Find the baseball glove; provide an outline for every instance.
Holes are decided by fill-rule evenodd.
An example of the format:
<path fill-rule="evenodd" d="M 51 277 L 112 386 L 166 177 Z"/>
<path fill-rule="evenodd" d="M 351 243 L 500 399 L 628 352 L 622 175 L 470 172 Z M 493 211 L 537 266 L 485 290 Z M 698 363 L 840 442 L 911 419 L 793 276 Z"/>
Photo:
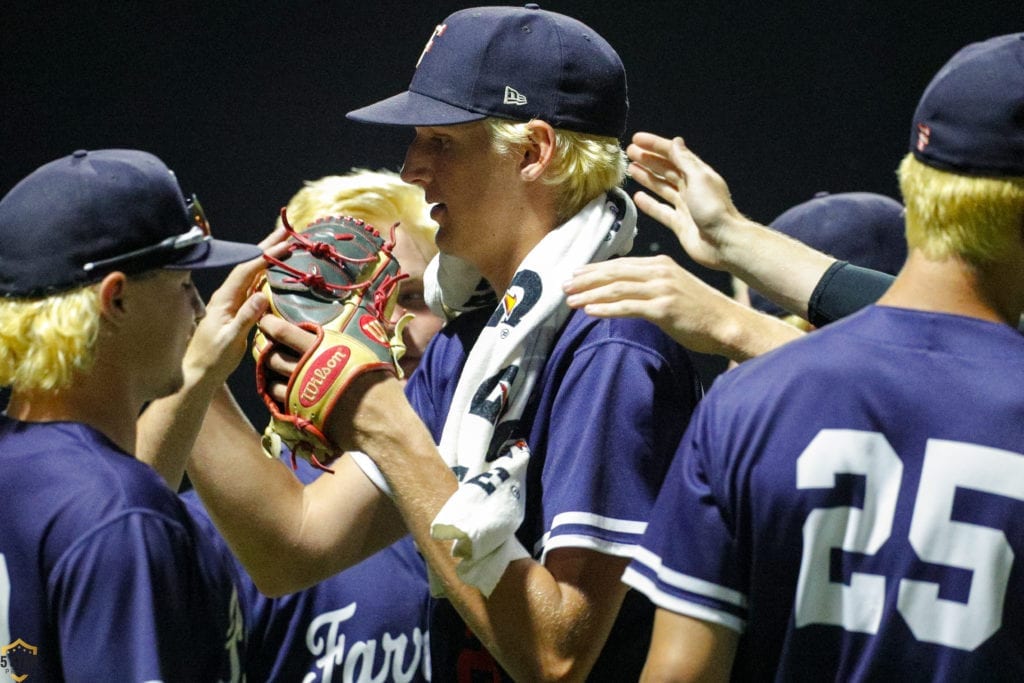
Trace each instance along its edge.
<path fill-rule="evenodd" d="M 401 379 L 403 374 L 398 362 L 405 350 L 401 334 L 410 315 L 392 324 L 391 317 L 403 274 L 392 253 L 395 242 L 395 225 L 386 241 L 376 229 L 361 220 L 345 217 L 328 217 L 315 221 L 299 233 L 290 226 L 284 208 L 281 217 L 288 234 L 288 255 L 281 259 L 265 256 L 269 264 L 252 289 L 265 293 L 270 305 L 270 312 L 317 335 L 316 343 L 302 356 L 287 383 L 287 403 L 281 407 L 269 394 L 270 377 L 266 362 L 276 343 L 257 330 L 253 340 L 257 389 L 272 416 L 262 438 L 263 449 L 269 457 L 280 457 L 282 442 L 291 450 L 293 467 L 297 456 L 308 460 L 316 467 L 331 472 L 326 464 L 341 454 L 324 433 L 324 425 L 340 397 L 356 376 L 373 371 L 385 371 Z"/>

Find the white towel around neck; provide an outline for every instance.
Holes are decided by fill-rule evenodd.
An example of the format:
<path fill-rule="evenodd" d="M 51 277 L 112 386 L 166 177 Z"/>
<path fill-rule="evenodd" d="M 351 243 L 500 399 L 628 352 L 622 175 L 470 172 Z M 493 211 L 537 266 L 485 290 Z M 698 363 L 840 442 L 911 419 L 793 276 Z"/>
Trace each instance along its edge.
<path fill-rule="evenodd" d="M 578 266 L 626 254 L 631 249 L 636 229 L 636 209 L 625 193 L 617 189 L 592 200 L 578 214 L 546 235 L 526 256 L 470 352 L 457 384 L 439 446 L 440 454 L 460 478 L 459 488 L 441 509 L 431 525 L 433 538 L 456 540 L 451 553 L 462 560 L 457 568 L 460 578 L 489 596 L 510 562 L 530 555 L 514 536 L 525 515 L 526 477 L 530 449 L 517 425 L 550 352 L 556 334 L 570 314 L 561 285 Z M 431 308 L 450 316 L 495 302 L 476 268 L 452 256 L 437 257 L 432 261 L 425 276 L 425 288 Z M 435 595 L 440 587 L 432 580 Z"/>

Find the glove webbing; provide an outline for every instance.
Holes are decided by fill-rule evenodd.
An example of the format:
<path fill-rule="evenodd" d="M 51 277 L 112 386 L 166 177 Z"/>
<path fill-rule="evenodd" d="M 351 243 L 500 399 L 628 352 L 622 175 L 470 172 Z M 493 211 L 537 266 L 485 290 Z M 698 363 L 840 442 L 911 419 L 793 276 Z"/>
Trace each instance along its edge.
<path fill-rule="evenodd" d="M 306 251 L 317 258 L 332 261 L 344 270 L 349 271 L 348 264 L 363 264 L 375 261 L 378 257 L 378 252 L 366 250 L 366 256 L 362 257 L 346 255 L 338 252 L 334 245 L 323 242 L 313 242 L 292 227 L 287 218 L 286 208 L 281 208 L 282 224 L 286 231 L 296 242 L 288 245 L 288 252 L 300 250 Z M 349 292 L 365 289 L 371 284 L 377 273 L 372 273 L 363 281 L 345 285 L 338 285 L 327 282 L 314 264 L 312 272 L 305 272 L 293 267 L 286 262 L 264 253 L 264 260 L 293 275 L 286 282 L 302 284 L 312 290 L 318 289 L 329 293 L 342 292 Z M 400 273 L 396 276 L 386 275 L 379 286 L 374 292 L 374 311 L 378 316 L 382 323 L 391 323 L 383 319 L 383 308 L 396 284 L 409 276 L 405 273 Z M 391 225 L 388 240 L 384 242 L 380 249 L 391 255 L 396 243 L 396 230 L 398 223 Z M 355 241 L 355 235 L 348 233 L 336 233 L 332 236 L 339 241 Z M 356 224 L 363 225 L 366 230 L 376 237 L 380 237 L 380 233 L 359 219 L 353 219 Z"/>

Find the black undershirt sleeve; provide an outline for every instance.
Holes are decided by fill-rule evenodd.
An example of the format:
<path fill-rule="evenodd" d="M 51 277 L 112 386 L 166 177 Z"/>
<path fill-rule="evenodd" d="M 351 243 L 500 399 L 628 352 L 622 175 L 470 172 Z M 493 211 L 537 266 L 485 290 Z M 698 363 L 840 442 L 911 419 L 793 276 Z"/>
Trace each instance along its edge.
<path fill-rule="evenodd" d="M 856 266 L 844 261 L 837 261 L 831 265 L 818 282 L 808 302 L 808 319 L 815 327 L 821 327 L 857 311 L 877 301 L 893 282 L 894 276 L 877 271 Z"/>

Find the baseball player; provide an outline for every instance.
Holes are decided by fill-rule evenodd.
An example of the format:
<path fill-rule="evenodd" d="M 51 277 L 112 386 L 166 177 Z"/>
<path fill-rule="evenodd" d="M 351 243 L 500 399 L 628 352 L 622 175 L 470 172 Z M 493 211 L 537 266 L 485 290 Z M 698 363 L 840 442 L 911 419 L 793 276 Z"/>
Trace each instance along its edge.
<path fill-rule="evenodd" d="M 172 172 L 156 156 L 133 149 L 80 151 L 44 165 L 23 179 L 0 202 L 0 384 L 12 387 L 10 402 L 0 421 L 0 511 L 0 669 L 13 680 L 82 681 L 241 681 L 245 639 L 230 570 L 208 546 L 181 504 L 157 473 L 134 458 L 137 416 L 146 402 L 171 393 L 200 376 L 221 383 L 244 349 L 245 334 L 267 305 L 260 295 L 246 300 L 245 287 L 263 265 L 258 246 L 214 240 L 195 196 L 187 202 Z M 205 308 L 192 283 L 191 271 L 241 263 Z"/>
<path fill-rule="evenodd" d="M 434 677 L 445 681 L 503 674 L 520 680 L 593 675 L 615 681 L 637 677 L 651 617 L 647 603 L 618 580 L 637 542 L 665 469 L 701 389 L 690 360 L 678 345 L 646 321 L 595 319 L 566 308 L 560 283 L 578 264 L 629 252 L 635 225 L 634 205 L 619 189 L 626 163 L 618 139 L 624 132 L 627 105 L 624 68 L 609 44 L 582 23 L 532 6 L 469 8 L 447 17 L 430 35 L 408 92 L 350 114 L 356 120 L 415 128 L 401 176 L 424 189 L 439 229 L 436 240 L 442 254 L 428 271 L 427 296 L 437 311 L 456 316 L 431 343 L 405 388 L 382 373 L 361 376 L 341 397 L 323 428 L 335 446 L 366 452 L 380 472 L 345 456 L 332 465 L 336 473 L 298 491 L 241 451 L 253 439 L 226 404 L 216 403 L 188 467 L 190 476 L 217 523 L 262 589 L 274 593 L 294 590 L 346 566 L 408 528 L 426 560 L 437 601 L 430 626 Z M 282 347 L 291 347 L 306 358 L 316 338 L 276 316 L 266 316 L 259 328 L 283 348 L 266 358 L 267 369 L 289 378 L 301 364 Z M 278 404 L 290 403 L 287 383 L 270 387 Z"/>
<path fill-rule="evenodd" d="M 661 493 L 640 551 L 623 578 L 660 606 L 644 675 L 651 680 L 777 679 L 782 680 L 1016 680 L 1024 673 L 1024 619 L 1019 556 L 1024 549 L 1024 529 L 1019 512 L 1024 494 L 1024 404 L 1017 379 L 1024 370 L 1024 340 L 1015 327 L 1024 306 L 1024 34 L 1012 34 L 966 46 L 939 71 L 925 91 L 914 114 L 910 148 L 898 175 L 905 206 L 909 259 L 877 304 L 722 376 L 697 411 Z M 696 167 L 676 148 L 684 173 Z"/>
<path fill-rule="evenodd" d="M 658 486 L 664 449 L 674 442 L 701 390 L 688 360 L 655 327 L 634 321 L 601 321 L 565 310 L 560 285 L 566 271 L 558 250 L 584 252 L 608 220 L 621 223 L 603 241 L 616 241 L 623 230 L 632 231 L 631 204 L 615 187 L 621 182 L 621 152 L 616 139 L 624 130 L 625 82 L 621 63 L 609 44 L 579 22 L 529 5 L 525 8 L 481 8 L 459 11 L 440 24 L 426 47 L 408 91 L 348 114 L 354 121 L 416 128 L 402 171 L 403 179 L 424 187 L 440 226 L 437 241 L 443 255 L 479 273 L 502 296 L 499 305 L 464 311 L 435 340 L 408 390 L 410 402 L 445 455 L 420 465 L 421 433 L 394 449 L 367 449 L 392 485 L 395 500 L 446 599 L 439 601 L 431 631 L 437 672 L 471 669 L 485 658 L 477 638 L 512 678 L 582 677 L 593 667 L 596 677 L 636 676 L 635 638 L 647 627 L 642 608 L 611 580 L 631 552 L 633 531 L 643 528 L 648 497 Z M 448 445 L 458 452 L 471 428 L 462 417 L 462 432 L 453 434 L 463 391 L 476 392 L 467 413 L 480 414 L 496 379 L 503 407 L 486 419 L 496 423 L 490 447 L 510 438 L 522 438 L 532 451 L 525 474 L 525 512 L 513 540 L 523 548 L 491 577 L 456 570 L 449 545 L 432 539 L 430 519 L 438 526 L 442 507 L 457 507 Z M 482 362 L 482 353 L 502 353 L 502 342 L 533 323 L 536 337 L 549 336 L 536 365 Z M 589 170 L 571 172 L 555 148 L 575 142 L 599 159 Z M 439 278 L 445 305 L 462 303 L 442 272 Z M 538 316 L 546 295 L 552 297 L 551 329 Z M 517 383 L 532 376 L 536 384 L 516 396 Z M 675 406 L 655 402 L 655 396 L 682 401 Z M 557 235 L 579 234 L 563 246 Z M 555 42 L 563 47 L 558 53 L 544 49 Z M 380 430 L 384 421 L 359 427 Z M 466 474 L 462 490 L 475 482 Z M 489 491 L 486 470 L 480 483 Z M 408 416 L 408 406 L 393 407 Z"/>
<path fill-rule="evenodd" d="M 239 600 L 246 627 L 248 646 L 244 669 L 248 681 L 329 681 L 337 679 L 408 682 L 430 681 L 427 580 L 425 566 L 408 536 L 361 562 L 306 589 L 276 598 L 264 596 L 232 553 L 195 492 L 191 490 L 181 495 L 199 526 L 239 573 Z M 289 201 L 286 212 L 290 223 L 303 227 L 324 216 L 352 216 L 384 228 L 399 222 L 395 252 L 409 277 L 403 280 L 396 315 L 412 312 L 416 317 L 405 326 L 406 353 L 400 361 L 407 376 L 414 371 L 426 345 L 443 324 L 426 306 L 423 296 L 423 272 L 436 249 L 432 239 L 437 226 L 430 220 L 422 189 L 402 182 L 395 172 L 359 169 L 344 175 L 328 176 L 309 182 Z M 304 484 L 312 484 L 322 473 L 304 460 L 297 460 L 294 476 Z"/>

